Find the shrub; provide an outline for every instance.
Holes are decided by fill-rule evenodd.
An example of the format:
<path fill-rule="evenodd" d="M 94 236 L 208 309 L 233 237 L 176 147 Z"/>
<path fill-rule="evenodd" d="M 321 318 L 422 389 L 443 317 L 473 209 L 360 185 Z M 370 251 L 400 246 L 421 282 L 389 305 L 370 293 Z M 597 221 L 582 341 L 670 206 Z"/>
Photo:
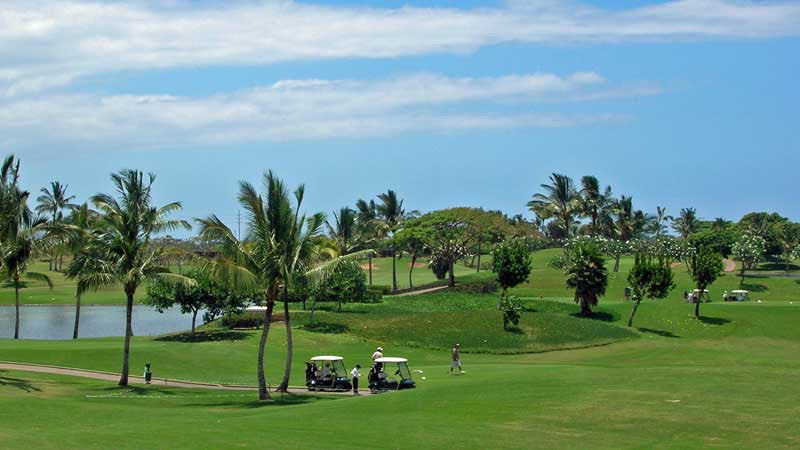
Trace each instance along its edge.
<path fill-rule="evenodd" d="M 488 294 L 497 291 L 498 287 L 498 283 L 493 279 L 488 279 L 486 280 L 472 281 L 467 283 L 459 284 L 452 288 L 450 288 L 450 291 L 474 294 Z"/>
<path fill-rule="evenodd" d="M 498 245 L 493 249 L 492 269 L 504 293 L 510 288 L 515 286 L 528 280 L 531 270 L 531 260 L 529 251 L 522 241 L 514 239 L 509 239 Z"/>
<path fill-rule="evenodd" d="M 380 291 L 382 295 L 390 295 L 392 292 L 392 287 L 389 285 L 380 285 L 374 284 L 376 285 L 369 286 L 368 288 L 373 290 Z"/>
<path fill-rule="evenodd" d="M 512 296 L 502 295 L 498 304 L 498 308 L 503 314 L 503 326 L 505 330 L 509 330 L 509 323 L 515 327 L 518 326 L 521 316 L 521 312 L 523 308 L 522 304 L 516 296 Z"/>

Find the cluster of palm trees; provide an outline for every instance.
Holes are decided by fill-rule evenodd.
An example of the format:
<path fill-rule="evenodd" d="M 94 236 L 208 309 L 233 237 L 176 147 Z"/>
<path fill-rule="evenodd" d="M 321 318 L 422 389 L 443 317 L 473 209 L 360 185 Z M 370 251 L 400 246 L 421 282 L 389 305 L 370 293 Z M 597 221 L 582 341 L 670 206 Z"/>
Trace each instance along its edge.
<path fill-rule="evenodd" d="M 73 197 L 66 195 L 66 187 L 56 182 L 41 197 L 37 211 L 49 213 L 50 217 L 35 214 L 26 204 L 31 194 L 18 188 L 19 162 L 13 155 L 5 159 L 0 174 L 0 267 L 3 280 L 12 284 L 15 289 L 16 303 L 15 338 L 19 338 L 19 289 L 23 287 L 23 279 L 43 281 L 52 287 L 52 282 L 48 275 L 27 270 L 33 258 L 39 255 L 51 255 L 50 270 L 59 269 L 63 260 L 60 255 L 68 250 L 73 256 L 65 271 L 66 277 L 77 280 L 76 297 L 76 316 L 73 337 L 77 339 L 80 313 L 80 296 L 88 290 L 108 286 L 122 286 L 126 296 L 126 328 L 120 385 L 128 385 L 130 339 L 134 297 L 138 288 L 146 278 L 154 276 L 174 277 L 184 282 L 192 282 L 172 273 L 158 264 L 159 257 L 149 242 L 154 235 L 179 228 L 190 229 L 186 221 L 169 219 L 169 215 L 182 208 L 178 201 L 156 208 L 152 201 L 152 186 L 156 176 L 132 170 L 124 170 L 111 176 L 117 195 L 98 194 L 90 198 L 94 211 L 87 204 L 76 206 L 69 203 Z M 69 218 L 64 218 L 63 211 L 67 208 L 72 210 Z"/>
<path fill-rule="evenodd" d="M 541 185 L 542 192 L 534 195 L 527 205 L 535 215 L 535 222 L 546 236 L 556 239 L 565 239 L 579 235 L 602 236 L 607 238 L 625 241 L 643 237 L 646 233 L 657 237 L 666 233 L 667 225 L 671 224 L 673 229 L 684 238 L 697 231 L 701 225 L 694 208 L 683 208 L 677 218 L 667 215 L 665 208 L 657 207 L 656 215 L 649 215 L 634 208 L 632 197 L 623 195 L 618 198 L 614 197 L 610 185 L 603 188 L 596 177 L 589 175 L 582 177 L 578 186 L 570 176 L 554 173 L 549 177 L 549 183 Z"/>
<path fill-rule="evenodd" d="M 406 221 L 418 216 L 419 212 L 415 210 L 407 212 L 404 208 L 404 200 L 400 199 L 395 191 L 390 190 L 376 196 L 378 203 L 373 199 L 369 200 L 359 199 L 355 205 L 355 209 L 346 206 L 333 213 L 334 221 L 325 221 L 331 245 L 329 247 L 332 255 L 343 256 L 357 250 L 373 249 L 384 242 L 392 258 L 392 290 L 397 291 L 396 255 L 400 249 L 393 238 L 397 232 L 401 230 Z M 370 256 L 369 265 L 369 276 L 372 277 L 372 261 Z"/>

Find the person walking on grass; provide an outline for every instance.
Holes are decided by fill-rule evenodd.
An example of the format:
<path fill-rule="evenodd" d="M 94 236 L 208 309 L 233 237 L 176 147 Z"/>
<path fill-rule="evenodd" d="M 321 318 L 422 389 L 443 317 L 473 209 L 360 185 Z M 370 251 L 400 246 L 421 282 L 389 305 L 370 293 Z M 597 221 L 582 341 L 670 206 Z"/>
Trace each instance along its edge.
<path fill-rule="evenodd" d="M 460 359 L 460 344 L 456 343 L 453 347 L 451 351 L 451 356 L 452 356 L 450 369 L 450 373 L 452 376 L 454 368 L 456 368 L 459 370 L 459 374 L 464 374 L 464 373 Z"/>
<path fill-rule="evenodd" d="M 351 371 L 352 381 L 353 391 L 354 395 L 360 395 L 359 392 L 359 379 L 360 375 L 359 370 L 361 367 L 360 365 L 356 364 L 355 368 Z"/>

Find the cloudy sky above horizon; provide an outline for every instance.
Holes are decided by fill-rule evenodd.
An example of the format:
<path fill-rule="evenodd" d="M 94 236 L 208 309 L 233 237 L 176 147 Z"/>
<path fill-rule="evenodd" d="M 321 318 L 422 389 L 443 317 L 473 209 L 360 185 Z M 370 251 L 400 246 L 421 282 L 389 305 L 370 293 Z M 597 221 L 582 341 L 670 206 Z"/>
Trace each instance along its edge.
<path fill-rule="evenodd" d="M 309 209 L 329 211 L 393 187 L 402 194 L 410 208 L 424 210 L 460 205 L 482 206 L 516 215 L 552 171 L 579 177 L 591 173 L 649 213 L 659 204 L 675 214 L 681 207 L 694 206 L 701 217 L 735 219 L 750 210 L 774 210 L 800 221 L 796 176 L 799 159 L 800 2 L 724 0 L 610 1 L 515 0 L 507 1 L 183 1 L 45 1 L 36 3 L 8 0 L 0 10 L 0 151 L 21 156 L 25 187 L 35 191 L 54 178 L 66 183 L 80 199 L 109 188 L 108 173 L 127 166 L 157 173 L 158 199 L 184 201 L 186 218 L 216 213 L 230 221 L 236 216 L 235 193 L 238 179 L 258 182 L 263 171 L 272 168 L 292 184 L 306 182 Z"/>

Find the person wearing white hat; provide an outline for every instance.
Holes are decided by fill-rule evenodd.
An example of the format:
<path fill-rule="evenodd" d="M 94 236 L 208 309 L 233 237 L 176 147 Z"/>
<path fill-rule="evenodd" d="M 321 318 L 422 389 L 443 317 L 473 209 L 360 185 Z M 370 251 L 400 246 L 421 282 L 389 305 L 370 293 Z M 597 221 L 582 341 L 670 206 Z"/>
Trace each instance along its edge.
<path fill-rule="evenodd" d="M 377 359 L 382 358 L 383 358 L 383 348 L 381 347 L 377 347 L 376 351 L 372 354 L 372 359 L 374 364 L 373 367 L 375 371 L 375 373 L 379 373 L 382 369 L 383 366 L 382 363 L 376 361 Z"/>

